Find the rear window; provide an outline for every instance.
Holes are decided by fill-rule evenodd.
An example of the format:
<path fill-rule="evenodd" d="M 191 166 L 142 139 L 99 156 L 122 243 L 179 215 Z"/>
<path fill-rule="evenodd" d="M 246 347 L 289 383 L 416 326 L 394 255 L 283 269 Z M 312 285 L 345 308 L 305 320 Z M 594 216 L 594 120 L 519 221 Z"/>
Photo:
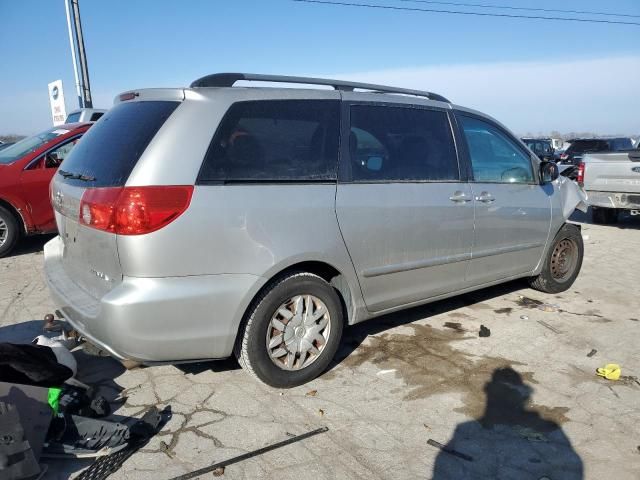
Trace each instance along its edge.
<path fill-rule="evenodd" d="M 332 181 L 336 179 L 339 131 L 339 102 L 327 100 L 280 100 L 274 101 L 255 101 L 239 102 L 231 106 L 222 122 L 207 153 L 199 178 L 201 183 L 281 181 Z"/>
<path fill-rule="evenodd" d="M 179 104 L 179 102 L 161 101 L 122 103 L 109 110 L 102 118 L 100 122 L 91 127 L 61 166 L 58 174 L 70 174 L 64 181 L 72 184 L 89 187 L 104 187 L 124 185 L 140 157 L 154 136 Z M 92 180 L 78 180 L 70 176 L 83 176 Z"/>
<path fill-rule="evenodd" d="M 578 153 L 597 152 L 610 151 L 609 144 L 606 140 L 577 140 L 572 142 L 570 146 L 567 150 L 567 153 Z"/>
<path fill-rule="evenodd" d="M 102 111 L 97 113 L 93 113 L 90 119 L 90 121 L 96 121 L 102 117 L 103 115 Z"/>

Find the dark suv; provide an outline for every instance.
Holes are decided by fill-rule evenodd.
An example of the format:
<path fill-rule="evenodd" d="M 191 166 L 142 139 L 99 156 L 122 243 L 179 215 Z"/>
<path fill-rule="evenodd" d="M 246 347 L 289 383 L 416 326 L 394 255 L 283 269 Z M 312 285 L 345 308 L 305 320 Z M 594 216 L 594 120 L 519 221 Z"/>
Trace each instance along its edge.
<path fill-rule="evenodd" d="M 630 138 L 626 137 L 620 137 L 618 138 L 594 139 L 578 139 L 570 140 L 570 146 L 560 157 L 560 164 L 567 165 L 578 165 L 585 153 L 594 153 L 613 152 L 629 150 L 633 149 L 633 144 Z"/>
<path fill-rule="evenodd" d="M 549 161 L 554 161 L 554 153 L 555 151 L 553 147 L 550 139 L 544 139 L 522 138 L 522 140 L 527 146 L 531 150 L 542 160 Z"/>

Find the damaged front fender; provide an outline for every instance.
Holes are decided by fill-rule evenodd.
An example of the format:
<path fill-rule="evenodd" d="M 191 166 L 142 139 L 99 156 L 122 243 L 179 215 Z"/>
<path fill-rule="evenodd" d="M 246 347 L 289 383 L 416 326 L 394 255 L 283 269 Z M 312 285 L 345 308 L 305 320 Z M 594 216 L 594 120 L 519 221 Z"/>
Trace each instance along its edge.
<path fill-rule="evenodd" d="M 564 176 L 560 176 L 556 181 L 561 197 L 562 203 L 562 213 L 565 220 L 569 218 L 576 209 L 586 213 L 588 209 L 587 195 L 584 189 L 575 182 Z"/>

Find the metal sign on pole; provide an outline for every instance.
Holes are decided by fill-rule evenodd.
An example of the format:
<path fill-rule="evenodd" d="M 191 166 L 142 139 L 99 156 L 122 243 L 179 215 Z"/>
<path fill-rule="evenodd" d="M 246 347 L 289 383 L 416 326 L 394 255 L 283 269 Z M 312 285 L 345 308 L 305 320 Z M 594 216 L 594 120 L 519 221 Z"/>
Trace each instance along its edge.
<path fill-rule="evenodd" d="M 66 112 L 63 89 L 62 80 L 57 80 L 48 84 L 49 96 L 52 115 L 53 125 L 56 126 L 65 123 L 67 117 Z"/>

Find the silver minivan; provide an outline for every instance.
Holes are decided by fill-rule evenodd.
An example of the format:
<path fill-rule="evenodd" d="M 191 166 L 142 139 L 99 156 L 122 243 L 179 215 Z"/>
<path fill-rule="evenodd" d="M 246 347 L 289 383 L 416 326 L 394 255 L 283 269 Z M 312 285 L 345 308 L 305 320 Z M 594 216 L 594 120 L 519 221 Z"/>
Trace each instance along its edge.
<path fill-rule="evenodd" d="M 556 165 L 541 161 L 502 125 L 484 114 L 454 105 L 442 96 L 428 92 L 322 79 L 241 74 L 213 74 L 195 81 L 189 88 L 135 90 L 121 94 L 115 104 L 85 136 L 61 166 L 50 188 L 60 234 L 45 246 L 46 279 L 62 315 L 87 340 L 118 358 L 147 363 L 196 361 L 237 356 L 242 366 L 263 382 L 276 387 L 289 387 L 308 382 L 326 369 L 339 346 L 343 327 L 394 311 L 519 278 L 528 278 L 534 288 L 547 292 L 562 292 L 572 285 L 582 264 L 583 245 L 579 227 L 565 222 L 575 205 L 566 190 L 575 184 L 559 177 Z M 306 88 L 235 86 L 238 81 L 305 84 Z"/>

